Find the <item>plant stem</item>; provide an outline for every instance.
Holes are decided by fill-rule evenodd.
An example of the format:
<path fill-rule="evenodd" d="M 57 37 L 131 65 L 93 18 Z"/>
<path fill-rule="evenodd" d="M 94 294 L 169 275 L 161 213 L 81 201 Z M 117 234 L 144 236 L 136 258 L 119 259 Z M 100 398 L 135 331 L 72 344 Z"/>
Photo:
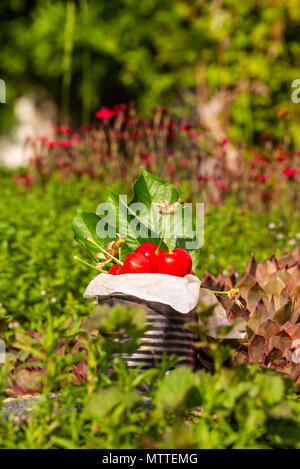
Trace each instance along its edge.
<path fill-rule="evenodd" d="M 170 218 L 166 218 L 165 229 L 165 234 L 166 242 L 168 249 L 169 253 L 172 254 L 172 251 L 170 243 L 168 236 L 169 223 L 169 219 Z M 167 215 L 167 217 L 171 216 L 169 215 Z"/>
<path fill-rule="evenodd" d="M 123 262 L 119 260 L 115 257 L 113 256 L 103 248 L 95 242 L 92 238 L 88 237 L 85 239 L 89 242 L 90 242 L 96 246 L 99 250 L 107 255 L 113 260 L 120 265 L 123 266 Z"/>
<path fill-rule="evenodd" d="M 82 263 L 83 264 L 92 268 L 103 273 L 108 273 L 102 269 L 100 269 L 95 266 L 94 266 L 91 264 L 83 260 L 77 256 L 74 256 L 74 259 Z"/>
<path fill-rule="evenodd" d="M 212 292 L 216 294 L 224 294 L 228 295 L 229 293 L 229 291 L 219 291 L 209 290 Z"/>
<path fill-rule="evenodd" d="M 163 242 L 164 237 L 163 236 L 160 240 L 159 244 L 156 250 L 155 249 L 155 254 L 158 255 L 159 255 L 160 250 Z"/>

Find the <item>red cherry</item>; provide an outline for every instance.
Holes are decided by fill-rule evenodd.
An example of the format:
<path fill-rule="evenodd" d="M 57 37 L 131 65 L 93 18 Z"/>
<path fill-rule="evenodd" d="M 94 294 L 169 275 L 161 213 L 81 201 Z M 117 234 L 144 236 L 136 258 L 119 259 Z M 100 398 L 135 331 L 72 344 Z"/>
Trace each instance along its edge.
<path fill-rule="evenodd" d="M 119 275 L 121 270 L 121 269 L 120 265 L 116 264 L 114 265 L 109 269 L 108 273 L 112 275 Z"/>
<path fill-rule="evenodd" d="M 159 255 L 156 264 L 156 272 L 159 273 L 167 274 L 175 276 L 183 277 L 191 272 L 192 264 L 192 260 L 190 255 L 186 250 L 179 248 L 175 248 L 172 253 L 163 253 Z"/>
<path fill-rule="evenodd" d="M 142 243 L 135 251 L 137 253 L 143 254 L 145 257 L 149 257 L 151 259 L 153 255 L 157 249 L 157 246 L 154 244 L 150 242 L 144 242 L 146 243 Z"/>
<path fill-rule="evenodd" d="M 158 248 L 156 245 L 150 242 L 146 242 L 142 244 L 135 250 L 135 252 L 143 255 L 149 259 L 153 267 L 153 272 L 157 271 L 156 270 L 156 262 L 158 258 L 158 256 L 155 252 Z M 160 249 L 160 253 L 166 253 L 166 251 L 162 249 Z"/>
<path fill-rule="evenodd" d="M 124 261 L 124 264 L 121 270 L 120 274 L 135 273 L 153 273 L 154 270 L 150 260 L 142 254 L 133 252 L 135 253 L 132 253 L 128 254 Z"/>

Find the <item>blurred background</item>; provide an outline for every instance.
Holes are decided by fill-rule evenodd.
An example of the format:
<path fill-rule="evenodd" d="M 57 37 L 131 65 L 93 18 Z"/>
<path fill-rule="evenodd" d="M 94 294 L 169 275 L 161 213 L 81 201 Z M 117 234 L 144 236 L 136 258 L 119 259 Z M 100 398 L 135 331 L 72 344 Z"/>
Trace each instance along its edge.
<path fill-rule="evenodd" d="M 208 1 L 202 0 L 67 0 L 2 0 L 0 6 L 0 35 L 1 45 L 0 78 L 6 82 L 6 104 L 0 104 L 0 158 L 8 165 L 17 165 L 21 159 L 20 146 L 26 137 L 37 134 L 51 134 L 53 123 L 66 123 L 73 129 L 90 124 L 97 109 L 120 103 L 134 102 L 138 112 L 147 117 L 155 106 L 167 106 L 175 116 L 190 116 L 195 123 L 206 125 L 217 139 L 228 138 L 235 143 L 257 144 L 261 134 L 267 131 L 275 140 L 286 139 L 287 143 L 300 146 L 299 121 L 300 114 L 299 107 L 291 101 L 291 82 L 300 76 L 300 46 L 298 37 L 300 13 L 300 3 L 296 0 Z M 289 135 L 286 134 L 286 127 L 278 117 L 278 113 L 289 114 Z"/>

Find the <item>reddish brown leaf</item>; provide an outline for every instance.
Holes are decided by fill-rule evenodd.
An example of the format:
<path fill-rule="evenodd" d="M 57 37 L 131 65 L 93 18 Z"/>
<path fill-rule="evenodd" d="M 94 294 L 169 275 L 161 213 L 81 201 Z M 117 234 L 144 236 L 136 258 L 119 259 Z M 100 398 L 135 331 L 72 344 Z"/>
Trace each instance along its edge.
<path fill-rule="evenodd" d="M 237 288 L 239 288 L 239 292 L 241 297 L 246 300 L 247 300 L 249 290 L 255 285 L 256 281 L 254 277 L 248 274 L 245 275 L 245 276 L 241 278 L 237 285 Z"/>
<path fill-rule="evenodd" d="M 276 312 L 273 318 L 273 320 L 277 322 L 278 324 L 282 325 L 289 321 L 292 315 L 293 310 L 292 309 L 292 301 L 291 299 L 279 309 Z"/>
<path fill-rule="evenodd" d="M 205 288 L 212 290 L 216 290 L 217 282 L 218 284 L 216 277 L 215 277 L 208 272 L 206 271 L 203 276 L 201 280 L 201 285 L 204 289 Z"/>
<path fill-rule="evenodd" d="M 292 339 L 288 333 L 284 330 L 280 332 L 271 337 L 270 341 L 270 345 L 281 350 L 284 354 L 286 350 L 287 349 L 291 349 L 292 347 Z"/>
<path fill-rule="evenodd" d="M 265 260 L 261 262 L 257 265 L 256 274 L 256 278 L 259 284 L 263 286 L 266 282 L 267 283 L 271 276 L 277 269 L 273 262 L 269 259 L 265 259 Z"/>
<path fill-rule="evenodd" d="M 300 367 L 298 364 L 290 363 L 284 367 L 282 371 L 288 375 L 291 379 L 296 380 L 299 375 L 300 371 Z"/>
<path fill-rule="evenodd" d="M 293 340 L 298 339 L 300 339 L 300 325 L 299 323 L 297 324 L 293 324 L 286 329 L 286 332 L 291 336 Z"/>
<path fill-rule="evenodd" d="M 244 364 L 249 362 L 249 358 L 247 353 L 238 351 L 239 352 L 234 353 L 232 357 L 231 358 L 231 362 L 233 366 L 238 365 Z"/>
<path fill-rule="evenodd" d="M 253 253 L 252 252 L 249 263 L 246 269 L 246 275 L 249 275 L 255 277 L 256 275 L 257 264 Z"/>
<path fill-rule="evenodd" d="M 263 363 L 264 356 L 267 350 L 266 342 L 264 337 L 259 335 L 254 335 L 253 339 L 251 341 L 249 348 L 249 353 L 250 361 L 252 362 Z"/>
<path fill-rule="evenodd" d="M 267 343 L 271 337 L 272 336 L 277 333 L 280 332 L 280 328 L 278 324 L 276 324 L 273 320 L 269 319 L 268 320 L 261 324 L 259 326 L 257 330 L 257 334 L 262 335 L 266 340 Z"/>
<path fill-rule="evenodd" d="M 248 335 L 251 339 L 252 336 L 256 331 L 260 325 L 269 319 L 269 314 L 267 309 L 262 301 L 257 305 L 257 306 L 256 310 L 250 315 L 247 325 L 247 329 Z"/>
<path fill-rule="evenodd" d="M 270 364 L 268 363 L 273 363 L 280 364 L 276 362 L 278 361 L 276 360 L 283 358 L 283 354 L 281 350 L 274 348 L 268 353 L 265 358 L 265 364 L 268 365 Z"/>
<path fill-rule="evenodd" d="M 256 308 L 259 302 L 263 301 L 265 305 L 268 305 L 269 301 L 269 299 L 265 291 L 261 288 L 257 282 L 256 282 L 250 290 L 249 289 L 247 301 L 247 306 L 250 312 L 253 312 Z"/>

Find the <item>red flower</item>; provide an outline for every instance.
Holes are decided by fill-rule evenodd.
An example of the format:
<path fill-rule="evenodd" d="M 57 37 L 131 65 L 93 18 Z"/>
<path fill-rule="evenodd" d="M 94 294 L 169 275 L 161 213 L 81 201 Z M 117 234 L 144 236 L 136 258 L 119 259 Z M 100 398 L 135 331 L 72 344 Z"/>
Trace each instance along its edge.
<path fill-rule="evenodd" d="M 181 130 L 186 131 L 188 131 L 193 127 L 189 124 L 184 124 L 182 125 L 181 126 Z"/>
<path fill-rule="evenodd" d="M 227 138 L 225 138 L 221 140 L 221 144 L 224 145 L 225 145 L 229 143 L 229 139 Z"/>
<path fill-rule="evenodd" d="M 183 168 L 187 168 L 191 165 L 190 164 L 189 160 L 184 160 L 180 162 L 180 166 Z"/>
<path fill-rule="evenodd" d="M 167 167 L 168 174 L 171 175 L 175 174 L 176 172 L 176 168 L 173 166 L 171 165 Z"/>
<path fill-rule="evenodd" d="M 268 201 L 266 200 L 270 200 L 273 199 L 274 195 L 274 193 L 268 192 L 263 192 L 261 195 L 261 197 L 262 199 Z"/>
<path fill-rule="evenodd" d="M 133 126 L 137 124 L 136 120 L 128 118 L 127 116 L 125 119 L 126 126 L 127 124 L 128 126 L 131 125 Z"/>
<path fill-rule="evenodd" d="M 48 148 L 53 148 L 55 145 L 55 141 L 48 141 L 47 140 L 46 145 Z"/>
<path fill-rule="evenodd" d="M 171 150 L 167 148 L 168 149 L 164 149 L 163 152 L 163 156 L 166 158 L 172 157 L 173 155 L 172 151 Z"/>
<path fill-rule="evenodd" d="M 268 176 L 267 176 L 264 174 L 259 174 L 256 178 L 256 180 L 262 182 L 266 182 L 268 180 Z"/>
<path fill-rule="evenodd" d="M 27 174 L 23 175 L 15 175 L 13 179 L 14 183 L 25 188 L 29 187 L 34 181 L 34 179 L 30 176 Z"/>
<path fill-rule="evenodd" d="M 58 147 L 63 148 L 68 148 L 72 147 L 72 143 L 70 141 L 66 140 L 61 140 L 63 141 L 58 141 L 57 144 Z"/>
<path fill-rule="evenodd" d="M 286 160 L 287 159 L 283 156 L 278 156 L 277 159 L 278 162 L 282 162 Z"/>
<path fill-rule="evenodd" d="M 66 168 L 70 166 L 70 163 L 69 162 L 57 161 L 56 163 L 56 167 L 61 169 L 62 168 Z"/>
<path fill-rule="evenodd" d="M 286 177 L 291 177 L 295 176 L 298 172 L 298 169 L 296 168 L 286 168 L 285 170 L 284 168 L 283 175 Z"/>
<path fill-rule="evenodd" d="M 209 181 L 209 180 L 208 176 L 200 175 L 199 177 L 198 175 L 198 179 L 197 177 L 198 182 L 205 182 Z"/>
<path fill-rule="evenodd" d="M 137 130 L 133 130 L 135 131 L 131 134 L 131 138 L 135 139 L 139 137 L 140 136 L 140 132 Z"/>
<path fill-rule="evenodd" d="M 93 128 L 93 126 L 91 125 L 89 126 L 84 126 L 80 127 L 79 132 L 83 133 L 90 132 Z"/>
<path fill-rule="evenodd" d="M 125 111 L 127 107 L 127 105 L 122 103 L 121 104 L 117 104 L 113 106 L 114 111 L 119 112 Z"/>
<path fill-rule="evenodd" d="M 227 185 L 223 180 L 219 180 L 217 183 L 218 187 L 221 191 L 226 192 L 228 191 L 228 187 Z"/>
<path fill-rule="evenodd" d="M 263 163 L 267 162 L 267 160 L 263 155 L 259 155 L 256 157 L 256 161 L 259 162 Z"/>
<path fill-rule="evenodd" d="M 142 160 L 143 158 L 143 160 L 146 165 L 150 165 L 153 162 L 155 162 L 156 158 L 155 154 L 150 154 L 152 153 L 147 154 L 141 153 L 140 156 Z"/>
<path fill-rule="evenodd" d="M 189 135 L 192 137 L 200 137 L 201 135 L 200 133 L 195 130 L 193 130 L 193 129 L 189 131 Z"/>
<path fill-rule="evenodd" d="M 95 115 L 96 118 L 105 120 L 106 121 L 110 119 L 111 117 L 115 117 L 116 115 L 116 111 L 112 110 L 108 108 L 102 108 L 102 109 L 96 112 Z"/>
<path fill-rule="evenodd" d="M 63 125 L 64 126 L 54 126 L 53 128 L 56 133 L 61 133 L 67 135 L 69 135 L 71 133 L 71 129 L 67 126 Z"/>

